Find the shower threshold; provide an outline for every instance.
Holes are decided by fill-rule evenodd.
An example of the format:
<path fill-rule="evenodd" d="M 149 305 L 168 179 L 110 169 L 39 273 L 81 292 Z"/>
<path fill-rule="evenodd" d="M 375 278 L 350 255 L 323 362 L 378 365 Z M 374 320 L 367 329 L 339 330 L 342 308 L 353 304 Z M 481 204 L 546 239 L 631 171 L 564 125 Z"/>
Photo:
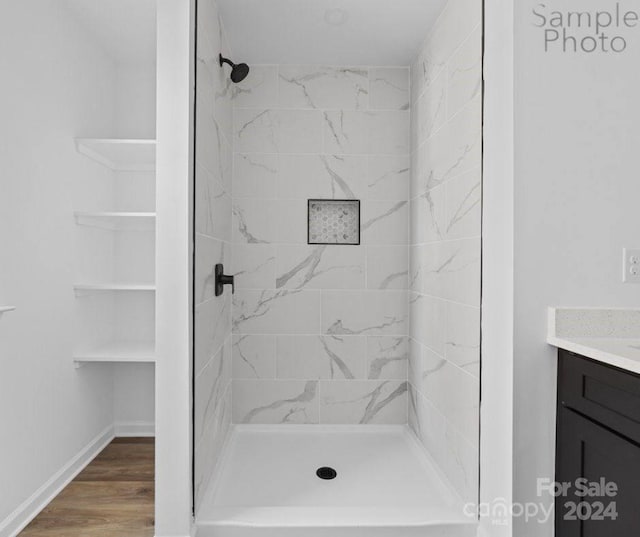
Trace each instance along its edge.
<path fill-rule="evenodd" d="M 261 426 L 239 425 L 234 427 L 215 479 L 206 492 L 197 513 L 198 537 L 470 537 L 476 534 L 476 519 L 465 516 L 462 502 L 449 487 L 408 429 L 403 426 L 331 426 L 279 425 Z M 318 475 L 334 475 L 326 469 L 335 470 L 335 476 L 328 480 Z"/>

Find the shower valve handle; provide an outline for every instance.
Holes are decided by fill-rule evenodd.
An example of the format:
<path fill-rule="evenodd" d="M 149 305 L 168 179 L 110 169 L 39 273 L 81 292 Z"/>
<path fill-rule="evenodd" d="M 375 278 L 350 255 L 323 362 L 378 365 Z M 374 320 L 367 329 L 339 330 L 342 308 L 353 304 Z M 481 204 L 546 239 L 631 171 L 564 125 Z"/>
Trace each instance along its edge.
<path fill-rule="evenodd" d="M 215 296 L 219 296 L 223 294 L 224 289 L 224 285 L 231 285 L 232 291 L 232 295 L 235 291 L 234 276 L 232 275 L 224 275 L 224 268 L 222 264 L 216 264 L 215 269 Z"/>

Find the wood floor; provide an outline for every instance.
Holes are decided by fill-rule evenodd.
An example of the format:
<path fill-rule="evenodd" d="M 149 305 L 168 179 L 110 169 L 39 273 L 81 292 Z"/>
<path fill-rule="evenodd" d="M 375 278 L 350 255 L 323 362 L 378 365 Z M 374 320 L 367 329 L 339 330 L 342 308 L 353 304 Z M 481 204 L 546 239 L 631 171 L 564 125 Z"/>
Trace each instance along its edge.
<path fill-rule="evenodd" d="M 154 438 L 115 438 L 21 533 L 21 537 L 154 537 Z"/>

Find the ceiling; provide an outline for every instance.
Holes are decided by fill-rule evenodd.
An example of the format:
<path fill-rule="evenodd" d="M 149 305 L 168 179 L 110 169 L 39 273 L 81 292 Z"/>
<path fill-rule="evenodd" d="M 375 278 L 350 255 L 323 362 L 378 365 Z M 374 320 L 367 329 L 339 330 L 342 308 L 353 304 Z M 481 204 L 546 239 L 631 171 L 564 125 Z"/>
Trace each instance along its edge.
<path fill-rule="evenodd" d="M 71 13 L 88 32 L 93 35 L 105 51 L 118 63 L 135 64 L 154 63 L 156 56 L 156 0 L 62 0 Z"/>
<path fill-rule="evenodd" d="M 447 0 L 218 0 L 227 36 L 236 62 L 260 63 L 358 65 L 410 65 Z"/>

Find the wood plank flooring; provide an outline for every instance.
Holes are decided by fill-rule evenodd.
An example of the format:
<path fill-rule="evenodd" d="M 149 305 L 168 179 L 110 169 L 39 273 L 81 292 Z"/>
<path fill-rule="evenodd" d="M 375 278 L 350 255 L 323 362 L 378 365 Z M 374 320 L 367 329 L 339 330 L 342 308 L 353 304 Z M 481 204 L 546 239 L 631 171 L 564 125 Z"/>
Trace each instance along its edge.
<path fill-rule="evenodd" d="M 155 447 L 153 438 L 115 438 L 21 533 L 19 537 L 154 537 L 154 453 Z"/>

